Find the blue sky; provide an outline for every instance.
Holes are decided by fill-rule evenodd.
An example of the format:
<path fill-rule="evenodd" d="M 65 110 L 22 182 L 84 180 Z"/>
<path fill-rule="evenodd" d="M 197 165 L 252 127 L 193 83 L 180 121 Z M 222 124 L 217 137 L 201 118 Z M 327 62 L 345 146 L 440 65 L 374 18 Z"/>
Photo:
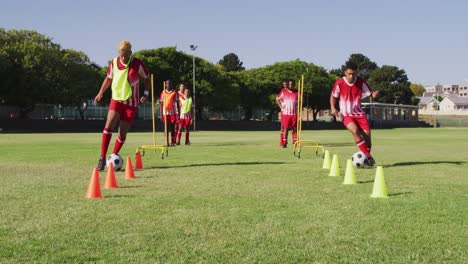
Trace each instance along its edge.
<path fill-rule="evenodd" d="M 463 83 L 468 77 L 468 1 L 458 0 L 437 1 L 433 0 L 401 0 L 383 1 L 357 0 L 353 1 L 333 0 L 246 1 L 198 0 L 111 1 L 107 0 L 61 1 L 6 0 L 1 3 L 0 16 L 0 27 L 8 29 L 33 29 L 51 37 L 65 48 L 71 48 L 84 51 L 92 61 L 102 65 L 115 56 L 118 42 L 125 38 L 132 42 L 134 51 L 176 45 L 179 50 L 189 53 L 189 44 L 199 45 L 195 54 L 215 63 L 229 52 L 236 52 L 247 68 L 258 67 L 280 61 L 286 61 L 298 58 L 330 69 L 340 66 L 351 53 L 363 53 L 379 64 L 396 65 L 406 70 L 410 81 L 427 85 L 439 83 Z"/>

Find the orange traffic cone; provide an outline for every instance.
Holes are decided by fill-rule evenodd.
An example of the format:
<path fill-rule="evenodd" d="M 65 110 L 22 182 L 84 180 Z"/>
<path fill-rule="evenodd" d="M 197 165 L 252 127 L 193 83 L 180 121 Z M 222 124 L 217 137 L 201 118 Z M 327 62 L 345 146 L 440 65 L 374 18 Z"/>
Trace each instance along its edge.
<path fill-rule="evenodd" d="M 92 175 L 85 198 L 90 199 L 98 199 L 102 198 L 101 194 L 99 176 L 99 172 L 97 168 L 95 168 Z"/>
<path fill-rule="evenodd" d="M 113 166 L 113 162 L 109 163 L 108 169 L 106 177 L 106 180 L 104 188 L 107 189 L 118 188 L 118 186 L 116 180 L 115 174 Z"/>
<path fill-rule="evenodd" d="M 125 173 L 125 179 L 130 180 L 136 179 L 133 168 L 132 164 L 131 159 L 132 158 L 128 157 L 127 158 Z"/>
<path fill-rule="evenodd" d="M 139 170 L 143 169 L 143 166 L 141 154 L 138 150 L 136 153 L 135 164 L 135 170 Z"/>

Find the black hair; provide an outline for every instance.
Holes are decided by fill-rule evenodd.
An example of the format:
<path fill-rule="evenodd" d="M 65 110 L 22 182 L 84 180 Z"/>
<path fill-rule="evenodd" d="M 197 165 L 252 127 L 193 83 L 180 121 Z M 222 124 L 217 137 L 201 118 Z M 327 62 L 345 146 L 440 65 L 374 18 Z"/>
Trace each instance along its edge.
<path fill-rule="evenodd" d="M 357 71 L 357 66 L 354 62 L 350 61 L 347 61 L 345 65 L 345 70 L 350 69 L 356 71 Z"/>

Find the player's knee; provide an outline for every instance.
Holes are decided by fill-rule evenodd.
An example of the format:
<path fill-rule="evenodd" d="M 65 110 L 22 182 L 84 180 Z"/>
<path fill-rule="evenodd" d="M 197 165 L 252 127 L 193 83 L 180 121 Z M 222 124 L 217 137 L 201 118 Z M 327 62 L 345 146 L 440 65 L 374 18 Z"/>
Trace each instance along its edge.
<path fill-rule="evenodd" d="M 354 136 L 358 136 L 361 137 L 358 132 L 359 132 L 357 128 L 349 128 L 349 130 Z"/>

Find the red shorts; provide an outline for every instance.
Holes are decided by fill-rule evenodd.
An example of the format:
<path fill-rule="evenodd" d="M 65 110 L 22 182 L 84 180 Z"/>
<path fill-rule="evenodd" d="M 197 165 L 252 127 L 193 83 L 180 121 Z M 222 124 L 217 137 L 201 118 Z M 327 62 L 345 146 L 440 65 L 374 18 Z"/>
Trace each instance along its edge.
<path fill-rule="evenodd" d="M 189 127 L 192 119 L 180 119 L 179 122 L 179 127 Z"/>
<path fill-rule="evenodd" d="M 133 121 L 137 113 L 138 109 L 137 107 L 132 107 L 127 105 L 127 104 L 111 99 L 110 105 L 109 106 L 109 110 L 112 110 L 120 114 L 120 120 L 123 121 L 127 122 L 131 124 Z"/>
<path fill-rule="evenodd" d="M 163 122 L 167 122 L 171 124 L 176 124 L 177 122 L 177 115 L 173 114 L 175 115 L 163 115 Z"/>
<path fill-rule="evenodd" d="M 281 114 L 281 127 L 283 128 L 287 128 L 287 129 L 296 127 L 297 123 L 297 115 L 285 115 Z"/>
<path fill-rule="evenodd" d="M 354 123 L 362 130 L 366 131 L 370 131 L 370 126 L 366 116 L 364 115 L 362 116 L 347 116 L 343 117 L 343 123 L 346 128 L 347 128 L 350 123 Z"/>

